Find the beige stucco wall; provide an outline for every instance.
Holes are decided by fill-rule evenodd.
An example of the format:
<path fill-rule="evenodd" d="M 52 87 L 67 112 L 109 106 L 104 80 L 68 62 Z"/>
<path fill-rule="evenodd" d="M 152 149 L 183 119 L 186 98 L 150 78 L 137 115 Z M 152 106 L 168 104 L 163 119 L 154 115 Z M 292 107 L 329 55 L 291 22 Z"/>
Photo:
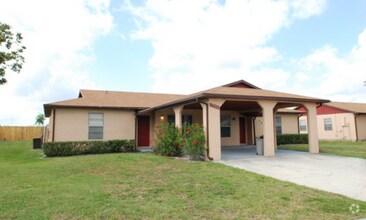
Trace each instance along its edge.
<path fill-rule="evenodd" d="M 317 115 L 318 133 L 319 139 L 322 140 L 344 140 L 355 141 L 356 139 L 356 132 L 354 114 L 350 113 L 342 113 L 338 114 L 333 114 Z M 324 119 L 327 118 L 331 118 L 332 120 L 332 130 L 328 131 L 327 132 L 324 128 Z M 303 120 L 301 119 L 306 120 L 307 118 L 306 116 L 302 116 L 298 119 Z M 305 132 L 300 132 L 303 133 L 307 133 L 307 131 Z"/>
<path fill-rule="evenodd" d="M 296 114 L 277 114 L 277 116 L 280 116 L 282 121 L 282 133 L 285 134 L 298 134 L 298 115 Z"/>
<path fill-rule="evenodd" d="M 155 127 L 159 125 L 167 122 L 168 115 L 175 115 L 172 107 L 167 109 L 162 109 L 151 113 L 150 116 L 150 142 L 153 146 L 156 138 L 155 130 Z M 202 124 L 202 110 L 183 109 L 182 114 L 183 115 L 192 115 L 192 123 L 195 123 Z"/>
<path fill-rule="evenodd" d="M 88 113 L 104 113 L 103 140 L 124 139 L 135 139 L 135 112 L 127 110 L 112 110 L 90 109 L 72 109 L 60 108 L 56 109 L 55 126 L 55 141 L 84 141 L 88 140 Z M 49 128 L 50 126 L 50 136 L 49 140 L 52 140 L 52 132 L 53 116 L 51 114 Z"/>
<path fill-rule="evenodd" d="M 231 137 L 221 138 L 221 146 L 240 146 L 240 140 L 239 113 L 235 111 L 221 111 L 221 115 L 230 115 L 232 119 L 231 124 Z M 298 134 L 298 129 L 297 114 L 277 114 L 277 116 L 281 116 L 282 124 L 282 134 Z M 171 114 L 174 115 L 173 109 L 163 109 L 165 110 L 160 110 L 153 114 L 152 113 L 151 134 L 151 140 L 154 140 L 154 136 L 153 132 L 154 126 L 163 123 L 167 122 L 167 116 Z M 183 114 L 193 115 L 192 116 L 193 123 L 197 123 L 202 124 L 202 110 L 183 110 Z M 263 133 L 263 126 L 262 117 L 257 117 L 255 121 L 255 131 L 256 137 L 260 137 Z M 249 136 L 248 126 L 247 125 L 246 131 L 247 143 Z M 162 121 L 161 116 L 165 117 Z M 247 118 L 247 120 L 251 120 L 251 118 Z"/>
<path fill-rule="evenodd" d="M 45 142 L 50 142 L 52 141 L 53 127 L 53 112 L 54 112 L 52 109 L 51 114 L 49 118 L 49 124 L 47 125 L 48 129 L 48 131 L 46 135 L 47 135 L 45 139 L 47 141 Z"/>
<path fill-rule="evenodd" d="M 239 115 L 237 112 L 233 111 L 221 111 L 221 115 L 230 115 L 232 120 L 231 121 L 231 137 L 229 137 L 221 138 L 221 145 L 224 146 L 239 146 L 240 144 L 240 136 L 239 123 L 240 123 L 239 119 Z"/>
<path fill-rule="evenodd" d="M 170 109 L 164 109 L 156 111 L 155 116 L 155 123 L 156 125 L 167 122 L 168 115 L 174 115 L 174 112 L 172 108 L 168 108 Z M 182 115 L 192 115 L 192 123 L 195 123 L 202 124 L 202 110 L 195 110 L 187 109 L 183 109 Z M 161 119 L 161 116 L 163 116 L 163 119 Z"/>
<path fill-rule="evenodd" d="M 230 115 L 232 119 L 235 118 L 235 120 L 232 120 L 231 125 L 231 137 L 225 138 L 221 138 L 221 145 L 224 146 L 236 146 L 240 145 L 239 126 L 239 116 L 238 112 L 232 111 L 221 111 L 221 115 Z M 170 109 L 165 109 L 156 111 L 153 115 L 154 120 L 153 118 L 151 125 L 151 137 L 152 143 L 155 138 L 154 134 L 154 130 L 153 132 L 155 126 L 167 122 L 167 116 L 170 115 L 174 115 L 174 112 L 172 108 L 168 108 Z M 195 123 L 202 124 L 202 118 L 203 114 L 202 110 L 197 110 L 183 109 L 182 115 L 192 115 L 192 122 Z M 163 119 L 161 119 L 161 116 L 163 116 Z"/>
<path fill-rule="evenodd" d="M 298 134 L 298 115 L 296 114 L 276 114 L 276 118 L 277 116 L 281 117 L 282 127 L 282 134 Z M 255 130 L 256 138 L 258 138 L 263 135 L 263 118 L 261 117 L 257 117 L 255 120 Z"/>
<path fill-rule="evenodd" d="M 360 115 L 356 117 L 357 122 L 357 126 L 358 140 L 366 140 L 366 115 Z"/>

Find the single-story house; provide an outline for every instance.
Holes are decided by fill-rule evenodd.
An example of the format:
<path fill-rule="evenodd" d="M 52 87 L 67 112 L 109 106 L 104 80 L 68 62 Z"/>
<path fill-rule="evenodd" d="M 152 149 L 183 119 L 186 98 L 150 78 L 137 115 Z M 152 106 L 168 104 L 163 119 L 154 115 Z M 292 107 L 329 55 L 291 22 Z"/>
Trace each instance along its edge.
<path fill-rule="evenodd" d="M 346 140 L 353 141 L 366 140 L 366 103 L 337 102 L 330 102 L 317 107 L 318 135 L 320 140 Z M 304 115 L 299 118 L 299 129 L 300 133 L 308 133 L 307 122 L 307 117 L 305 113 Z M 300 107 L 299 110 L 305 110 Z"/>
<path fill-rule="evenodd" d="M 206 158 L 213 160 L 221 160 L 221 146 L 238 146 L 242 144 L 254 144 L 256 137 L 263 135 L 264 149 L 264 156 L 274 156 L 276 147 L 276 133 L 298 133 L 297 116 L 304 111 L 308 113 L 309 151 L 313 153 L 319 153 L 316 113 L 316 106 L 330 101 L 321 99 L 279 92 L 264 90 L 243 80 L 240 80 L 232 83 L 188 95 L 125 92 L 81 90 L 78 98 L 69 100 L 45 104 L 44 108 L 45 114 L 49 119 L 48 132 L 44 136 L 45 141 L 71 141 L 125 139 L 135 139 L 138 146 L 153 146 L 155 126 L 165 122 L 175 123 L 176 127 L 181 127 L 185 124 L 194 123 L 201 123 L 204 127 L 207 141 L 206 146 Z M 305 111 L 283 109 L 297 106 L 304 106 Z M 285 127 L 282 122 L 293 121 L 292 126 Z"/>

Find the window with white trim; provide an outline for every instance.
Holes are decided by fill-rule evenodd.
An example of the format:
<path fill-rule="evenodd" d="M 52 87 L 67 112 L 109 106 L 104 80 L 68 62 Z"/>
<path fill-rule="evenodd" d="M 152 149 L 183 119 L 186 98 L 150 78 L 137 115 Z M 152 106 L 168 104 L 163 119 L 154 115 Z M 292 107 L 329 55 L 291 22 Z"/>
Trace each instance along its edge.
<path fill-rule="evenodd" d="M 103 135 L 104 119 L 104 114 L 102 113 L 89 113 L 88 122 L 89 127 L 88 134 L 88 138 L 92 140 L 93 139 L 103 139 Z"/>
<path fill-rule="evenodd" d="M 324 118 L 324 130 L 327 131 L 332 131 L 332 119 L 330 118 Z"/>
<path fill-rule="evenodd" d="M 231 116 L 229 115 L 221 115 L 220 119 L 221 129 L 221 137 L 231 137 Z"/>
<path fill-rule="evenodd" d="M 305 119 L 301 119 L 300 121 L 299 119 L 299 130 L 302 131 L 307 131 L 307 123 Z"/>

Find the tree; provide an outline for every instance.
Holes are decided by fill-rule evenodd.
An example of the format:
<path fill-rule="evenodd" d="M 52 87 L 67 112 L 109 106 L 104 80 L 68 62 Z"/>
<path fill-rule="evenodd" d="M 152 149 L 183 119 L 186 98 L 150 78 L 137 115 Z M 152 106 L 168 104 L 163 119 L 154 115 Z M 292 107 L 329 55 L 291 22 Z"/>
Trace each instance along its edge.
<path fill-rule="evenodd" d="M 13 33 L 10 25 L 0 22 L 0 85 L 4 84 L 8 81 L 5 78 L 5 74 L 8 69 L 15 72 L 20 72 L 24 63 L 24 57 L 22 56 L 23 52 L 26 48 L 21 44 L 23 38 L 20 33 Z"/>
<path fill-rule="evenodd" d="M 45 120 L 45 115 L 43 113 L 39 113 L 36 117 L 36 121 L 35 124 L 38 125 L 43 125 Z"/>

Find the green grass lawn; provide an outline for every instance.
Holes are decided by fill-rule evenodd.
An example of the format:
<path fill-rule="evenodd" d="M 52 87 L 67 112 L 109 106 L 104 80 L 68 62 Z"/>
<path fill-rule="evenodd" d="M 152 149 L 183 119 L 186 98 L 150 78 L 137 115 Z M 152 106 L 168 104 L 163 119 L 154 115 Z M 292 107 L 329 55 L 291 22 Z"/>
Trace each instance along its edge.
<path fill-rule="evenodd" d="M 316 190 L 277 180 L 219 164 L 207 162 L 188 162 L 147 154 L 113 154 L 78 156 L 59 158 L 40 158 L 41 151 L 31 150 L 31 142 L 27 141 L 18 142 L 0 142 L 0 219 L 193 219 L 318 219 L 354 219 L 366 216 L 366 202 L 357 201 L 338 195 Z M 356 215 L 351 215 L 348 209 L 353 202 L 361 205 L 361 212 Z"/>
<path fill-rule="evenodd" d="M 365 158 L 366 160 L 366 143 L 365 141 L 361 142 L 339 141 L 320 141 L 320 149 L 321 153 L 336 155 L 343 156 L 355 157 L 360 158 Z M 289 145 L 281 145 L 280 144 L 279 149 L 289 150 L 308 151 L 308 145 L 306 144 L 297 144 L 291 145 L 293 144 Z"/>

